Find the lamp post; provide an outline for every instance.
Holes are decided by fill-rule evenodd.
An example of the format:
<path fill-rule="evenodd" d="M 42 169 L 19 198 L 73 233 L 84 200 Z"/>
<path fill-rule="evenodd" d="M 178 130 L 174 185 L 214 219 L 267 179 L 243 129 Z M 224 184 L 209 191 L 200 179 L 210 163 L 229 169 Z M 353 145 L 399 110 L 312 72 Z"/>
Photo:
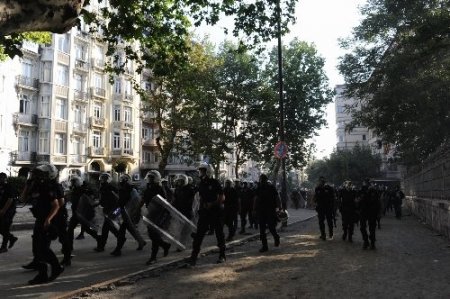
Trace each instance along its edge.
<path fill-rule="evenodd" d="M 285 128 L 284 105 L 284 101 L 283 78 L 283 72 L 282 53 L 281 30 L 281 6 L 280 4 L 281 0 L 278 0 L 276 8 L 277 12 L 277 20 L 278 42 L 278 74 L 279 96 L 279 106 L 280 120 L 279 137 L 279 141 L 284 142 L 285 140 Z M 283 210 L 287 208 L 287 197 L 286 174 L 286 168 L 285 157 L 281 157 L 282 180 L 281 187 L 281 198 Z M 283 226 L 287 226 L 287 223 L 283 223 Z"/>

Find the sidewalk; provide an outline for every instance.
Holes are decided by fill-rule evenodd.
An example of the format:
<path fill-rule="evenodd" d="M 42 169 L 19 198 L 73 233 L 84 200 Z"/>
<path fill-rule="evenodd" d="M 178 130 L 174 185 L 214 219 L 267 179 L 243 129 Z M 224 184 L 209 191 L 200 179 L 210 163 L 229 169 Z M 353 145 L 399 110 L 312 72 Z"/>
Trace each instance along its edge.
<path fill-rule="evenodd" d="M 336 230 L 335 239 L 323 241 L 318 238 L 318 226 L 316 217 L 308 221 L 295 224 L 283 230 L 280 248 L 273 248 L 269 238 L 270 252 L 263 254 L 258 253 L 259 241 L 248 242 L 230 249 L 227 262 L 221 265 L 213 264 L 217 254 L 209 255 L 199 260 L 198 266 L 186 269 L 181 267 L 170 270 L 158 270 L 134 280 L 125 280 L 114 285 L 114 289 L 105 288 L 83 294 L 91 298 L 258 298 L 450 298 L 450 242 L 422 224 L 414 217 L 408 216 L 399 221 L 390 215 L 382 219 L 382 229 L 377 231 L 377 250 L 362 250 L 361 235 L 357 226 L 355 230 L 354 243 L 342 242 L 340 226 Z"/>

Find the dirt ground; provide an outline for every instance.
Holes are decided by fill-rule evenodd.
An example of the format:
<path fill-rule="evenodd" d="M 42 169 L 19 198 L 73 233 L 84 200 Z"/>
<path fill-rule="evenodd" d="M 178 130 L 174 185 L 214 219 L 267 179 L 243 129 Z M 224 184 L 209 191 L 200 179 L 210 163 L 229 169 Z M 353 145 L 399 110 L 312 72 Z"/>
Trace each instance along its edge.
<path fill-rule="evenodd" d="M 157 272 L 130 285 L 121 286 L 109 291 L 90 293 L 89 298 L 289 298 L 450 298 L 450 242 L 423 225 L 415 218 L 408 216 L 399 221 L 392 216 L 388 216 L 382 219 L 382 228 L 377 231 L 377 250 L 362 250 L 362 243 L 359 228 L 355 227 L 354 243 L 344 242 L 341 238 L 341 229 L 338 223 L 334 239 L 323 241 L 318 238 L 318 229 L 317 218 L 288 227 L 282 234 L 281 247 L 274 249 L 272 240 L 269 236 L 269 252 L 261 255 L 258 251 L 261 242 L 254 241 L 230 248 L 227 252 L 227 263 L 219 265 L 215 264 L 217 253 L 200 258 L 196 267 L 190 268 L 181 267 L 165 271 Z"/>

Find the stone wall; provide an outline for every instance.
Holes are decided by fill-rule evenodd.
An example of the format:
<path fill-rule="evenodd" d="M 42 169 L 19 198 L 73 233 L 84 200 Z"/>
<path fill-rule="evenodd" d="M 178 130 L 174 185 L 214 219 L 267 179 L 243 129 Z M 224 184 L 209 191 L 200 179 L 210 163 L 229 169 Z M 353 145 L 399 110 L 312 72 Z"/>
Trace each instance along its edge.
<path fill-rule="evenodd" d="M 415 169 L 406 174 L 404 181 L 404 188 L 406 197 L 405 204 L 408 209 L 415 215 L 442 234 L 450 238 L 450 145 L 448 144 L 441 148 L 421 165 Z"/>

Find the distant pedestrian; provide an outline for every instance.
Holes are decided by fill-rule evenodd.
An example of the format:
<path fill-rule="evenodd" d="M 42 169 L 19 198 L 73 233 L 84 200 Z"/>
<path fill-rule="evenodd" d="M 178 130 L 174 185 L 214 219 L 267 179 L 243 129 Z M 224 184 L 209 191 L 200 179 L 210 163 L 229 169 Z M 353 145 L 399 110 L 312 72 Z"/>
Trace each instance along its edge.
<path fill-rule="evenodd" d="M 403 200 L 405 197 L 404 193 L 401 190 L 399 185 L 397 185 L 394 191 L 393 198 L 393 206 L 394 204 L 395 215 L 397 219 L 401 219 L 402 215 L 402 204 Z"/>
<path fill-rule="evenodd" d="M 7 176 L 3 171 L 0 175 L 0 233 L 3 238 L 2 243 L 0 249 L 0 253 L 8 252 L 8 249 L 13 247 L 18 238 L 11 234 L 10 230 L 16 210 L 16 199 L 15 201 L 16 192 L 13 188 L 7 181 Z"/>
<path fill-rule="evenodd" d="M 281 203 L 278 192 L 274 186 L 268 182 L 268 177 L 264 174 L 260 174 L 260 182 L 256 190 L 255 195 L 255 202 L 254 209 L 259 220 L 260 238 L 262 245 L 260 252 L 264 252 L 268 251 L 268 244 L 266 234 L 266 230 L 268 228 L 274 239 L 274 246 L 277 247 L 280 245 L 280 237 L 276 231 L 277 217 L 277 211 L 281 209 Z"/>
<path fill-rule="evenodd" d="M 326 183 L 325 177 L 320 176 L 318 185 L 315 190 L 314 200 L 316 204 L 316 210 L 318 214 L 320 232 L 321 232 L 320 238 L 326 241 L 325 222 L 324 224 L 326 218 L 329 234 L 329 238 L 333 238 L 333 221 L 334 199 L 334 189 Z"/>

